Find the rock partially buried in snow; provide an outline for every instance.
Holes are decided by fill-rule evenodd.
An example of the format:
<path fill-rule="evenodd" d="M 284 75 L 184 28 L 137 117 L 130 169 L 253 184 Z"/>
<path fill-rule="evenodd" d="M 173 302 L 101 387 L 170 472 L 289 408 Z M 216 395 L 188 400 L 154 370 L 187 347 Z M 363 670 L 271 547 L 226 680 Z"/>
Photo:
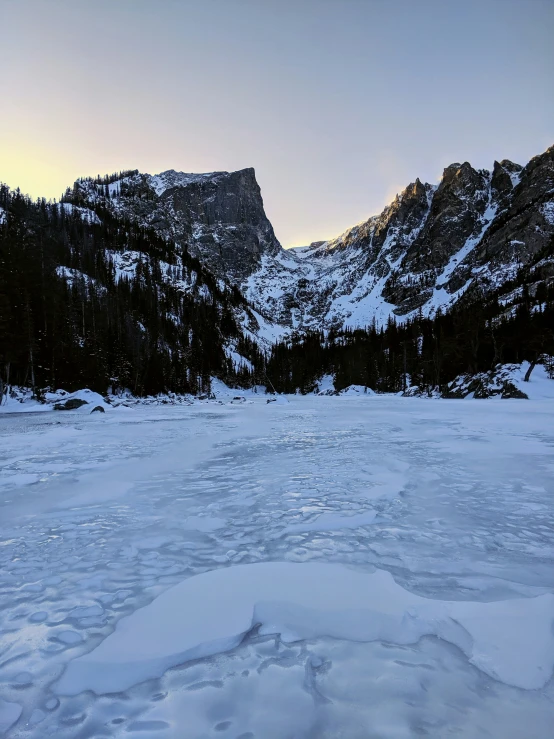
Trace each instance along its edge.
<path fill-rule="evenodd" d="M 60 411 L 63 410 L 75 410 L 83 406 L 88 404 L 88 401 L 77 398 L 72 398 L 62 403 L 58 403 L 54 404 L 54 410 Z"/>
<path fill-rule="evenodd" d="M 316 394 L 320 396 L 361 396 L 363 395 L 372 396 L 376 395 L 375 391 L 370 387 L 362 385 L 350 385 L 340 390 L 335 389 L 329 375 L 319 382 L 317 393 Z"/>
<path fill-rule="evenodd" d="M 275 395 L 265 401 L 269 404 L 270 403 L 275 403 L 279 405 L 287 405 L 289 402 L 285 395 Z"/>
<path fill-rule="evenodd" d="M 554 662 L 554 595 L 490 602 L 439 601 L 420 597 L 400 587 L 388 572 L 379 570 L 371 574 L 357 572 L 340 565 L 316 563 L 259 563 L 220 569 L 192 577 L 164 592 L 149 605 L 120 620 L 115 631 L 95 649 L 71 662 L 57 685 L 57 693 L 73 696 L 89 689 L 98 694 L 120 692 L 148 679 L 159 678 L 170 667 L 233 649 L 256 624 L 262 634 L 280 634 L 284 642 L 325 637 L 363 642 L 385 641 L 397 644 L 413 644 L 426 635 L 435 635 L 461 648 L 472 664 L 493 678 L 520 688 L 537 690 L 550 679 Z"/>
<path fill-rule="evenodd" d="M 99 405 L 92 409 L 91 413 L 99 412 L 104 413 L 105 411 L 103 407 Z"/>
<path fill-rule="evenodd" d="M 69 395 L 63 391 L 57 391 L 54 393 L 46 393 L 45 396 L 47 403 L 53 403 L 53 410 L 81 410 L 81 412 L 90 413 L 89 409 L 84 406 L 92 407 L 93 411 L 99 408 L 106 410 L 110 406 L 100 394 L 87 388 L 73 392 Z"/>

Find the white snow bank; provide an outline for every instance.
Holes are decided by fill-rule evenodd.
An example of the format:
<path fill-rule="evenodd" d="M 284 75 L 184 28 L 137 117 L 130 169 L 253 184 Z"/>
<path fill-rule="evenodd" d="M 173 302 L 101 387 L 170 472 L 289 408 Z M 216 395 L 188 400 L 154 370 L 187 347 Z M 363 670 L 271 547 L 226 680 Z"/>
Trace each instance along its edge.
<path fill-rule="evenodd" d="M 316 393 L 322 395 L 327 395 L 335 393 L 334 380 L 333 375 L 324 375 L 317 383 L 317 388 Z"/>
<path fill-rule="evenodd" d="M 174 393 L 160 394 L 153 396 L 139 397 L 135 396 L 129 391 L 116 394 L 108 394 L 107 403 L 101 395 L 89 389 L 83 389 L 70 393 L 62 389 L 51 392 L 46 392 L 44 396 L 46 402 L 40 402 L 32 398 L 32 390 L 28 388 L 11 388 L 11 395 L 5 396 L 0 407 L 0 413 L 35 412 L 52 411 L 56 403 L 62 404 L 71 399 L 85 400 L 87 403 L 73 412 L 87 413 L 97 406 L 101 406 L 106 410 L 128 411 L 130 406 L 169 405 L 192 405 L 197 399 L 190 395 L 179 395 Z M 260 385 L 249 388 L 230 388 L 222 381 L 216 378 L 211 378 L 211 393 L 216 399 L 229 400 L 237 396 L 248 398 L 264 397 L 266 393 L 266 388 Z"/>
<path fill-rule="evenodd" d="M 515 386 L 527 395 L 529 399 L 533 400 L 554 399 L 554 380 L 550 378 L 544 365 L 540 364 L 536 365 L 532 372 L 528 382 L 523 381 L 530 364 L 525 361 L 520 367 L 513 370 L 513 377 L 512 381 Z"/>
<path fill-rule="evenodd" d="M 0 413 L 39 412 L 52 410 L 51 406 L 40 402 L 32 398 L 32 390 L 27 388 L 16 388 L 11 388 L 11 393 L 4 395 L 0 400 Z"/>
<path fill-rule="evenodd" d="M 70 393 L 62 389 L 51 392 L 46 392 L 44 396 L 45 402 L 40 402 L 32 397 L 32 390 L 28 388 L 12 388 L 11 394 L 5 395 L 0 406 L 0 413 L 37 412 L 53 411 L 56 403 L 65 404 L 67 400 L 76 399 L 86 401 L 86 404 L 71 412 L 90 413 L 95 407 L 100 406 L 105 410 L 111 408 L 101 395 L 89 389 L 83 389 Z"/>
<path fill-rule="evenodd" d="M 266 392 L 266 388 L 260 385 L 249 388 L 232 388 L 228 386 L 221 380 L 211 376 L 210 381 L 212 394 L 217 398 L 225 399 L 226 398 L 232 398 L 236 396 L 242 396 L 246 397 L 257 396 L 263 396 Z"/>
<path fill-rule="evenodd" d="M 327 637 L 361 642 L 384 641 L 399 644 L 414 644 L 424 635 L 435 635 L 459 647 L 476 667 L 498 680 L 525 689 L 539 689 L 550 679 L 554 662 L 554 595 L 550 593 L 536 597 L 492 602 L 462 602 L 431 600 L 413 594 L 399 586 L 388 572 L 378 570 L 371 574 L 357 572 L 340 565 L 316 563 L 260 563 L 213 570 L 190 578 L 166 591 L 147 606 L 120 620 L 115 631 L 95 649 L 71 662 L 57 685 L 58 694 L 73 695 L 89 689 L 99 694 L 123 691 L 140 682 L 159 677 L 170 667 L 235 648 L 254 626 L 260 624 L 262 634 L 280 634 L 284 642 Z"/>

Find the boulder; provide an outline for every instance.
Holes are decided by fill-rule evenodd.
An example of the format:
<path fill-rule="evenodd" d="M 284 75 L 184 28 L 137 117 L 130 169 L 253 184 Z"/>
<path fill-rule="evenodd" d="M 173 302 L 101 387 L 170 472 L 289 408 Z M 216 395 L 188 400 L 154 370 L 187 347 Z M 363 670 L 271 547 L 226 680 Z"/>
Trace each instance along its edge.
<path fill-rule="evenodd" d="M 87 401 L 77 398 L 71 398 L 64 402 L 54 404 L 54 410 L 74 410 L 79 408 L 89 403 Z"/>

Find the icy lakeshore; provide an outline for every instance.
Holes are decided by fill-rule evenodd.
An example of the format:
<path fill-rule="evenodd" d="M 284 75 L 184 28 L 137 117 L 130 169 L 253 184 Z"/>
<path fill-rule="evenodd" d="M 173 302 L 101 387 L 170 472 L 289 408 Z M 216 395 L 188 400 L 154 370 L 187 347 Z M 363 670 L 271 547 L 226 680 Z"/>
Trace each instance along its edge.
<path fill-rule="evenodd" d="M 207 401 L 189 406 L 137 406 L 90 414 L 77 411 L 0 414 L 0 736 L 20 739 L 113 737 L 146 739 L 406 739 L 413 737 L 481 739 L 551 739 L 554 722 L 554 400 L 436 400 L 363 395 L 339 397 L 291 397 L 288 403 L 267 403 L 264 395 L 236 403 Z"/>

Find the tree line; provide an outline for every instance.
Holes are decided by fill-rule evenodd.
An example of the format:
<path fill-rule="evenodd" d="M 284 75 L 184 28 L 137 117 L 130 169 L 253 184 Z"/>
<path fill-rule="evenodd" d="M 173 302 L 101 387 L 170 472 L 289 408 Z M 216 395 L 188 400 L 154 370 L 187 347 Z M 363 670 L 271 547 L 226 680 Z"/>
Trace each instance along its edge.
<path fill-rule="evenodd" d="M 39 200 L 34 202 L 19 192 L 0 185 L 0 382 L 3 387 L 12 384 L 40 389 L 61 387 L 70 390 L 85 386 L 102 393 L 125 388 L 138 395 L 162 392 L 197 393 L 209 390 L 211 375 L 233 384 L 250 384 L 260 379 L 245 367 L 236 368 L 224 350 L 231 341 L 256 368 L 264 362 L 256 343 L 242 334 L 236 315 L 249 308 L 238 290 L 222 284 L 183 248 L 177 248 L 151 231 L 115 216 L 104 208 L 96 209 L 94 218 L 74 207 Z M 133 262 L 127 271 L 121 269 L 121 255 L 130 256 Z"/>
<path fill-rule="evenodd" d="M 379 329 L 374 325 L 364 329 L 332 330 L 328 332 L 314 332 L 274 345 L 265 370 L 279 392 L 314 392 L 320 377 L 332 374 L 336 390 L 340 390 L 352 384 L 364 385 L 378 392 L 400 392 L 417 385 L 423 392 L 439 391 L 446 392 L 449 384 L 460 375 L 492 371 L 497 364 L 527 361 L 534 364 L 543 354 L 554 356 L 554 280 L 537 279 L 537 270 L 531 266 L 520 269 L 516 277 L 494 292 L 473 292 L 445 313 L 439 311 L 432 317 L 417 315 L 402 323 L 390 318 L 386 326 Z M 515 303 L 506 307 L 498 297 L 511 291 L 516 293 Z M 550 256 L 554 256 L 554 243 L 549 246 Z M 540 263 L 544 256 L 540 254 L 536 261 Z"/>

